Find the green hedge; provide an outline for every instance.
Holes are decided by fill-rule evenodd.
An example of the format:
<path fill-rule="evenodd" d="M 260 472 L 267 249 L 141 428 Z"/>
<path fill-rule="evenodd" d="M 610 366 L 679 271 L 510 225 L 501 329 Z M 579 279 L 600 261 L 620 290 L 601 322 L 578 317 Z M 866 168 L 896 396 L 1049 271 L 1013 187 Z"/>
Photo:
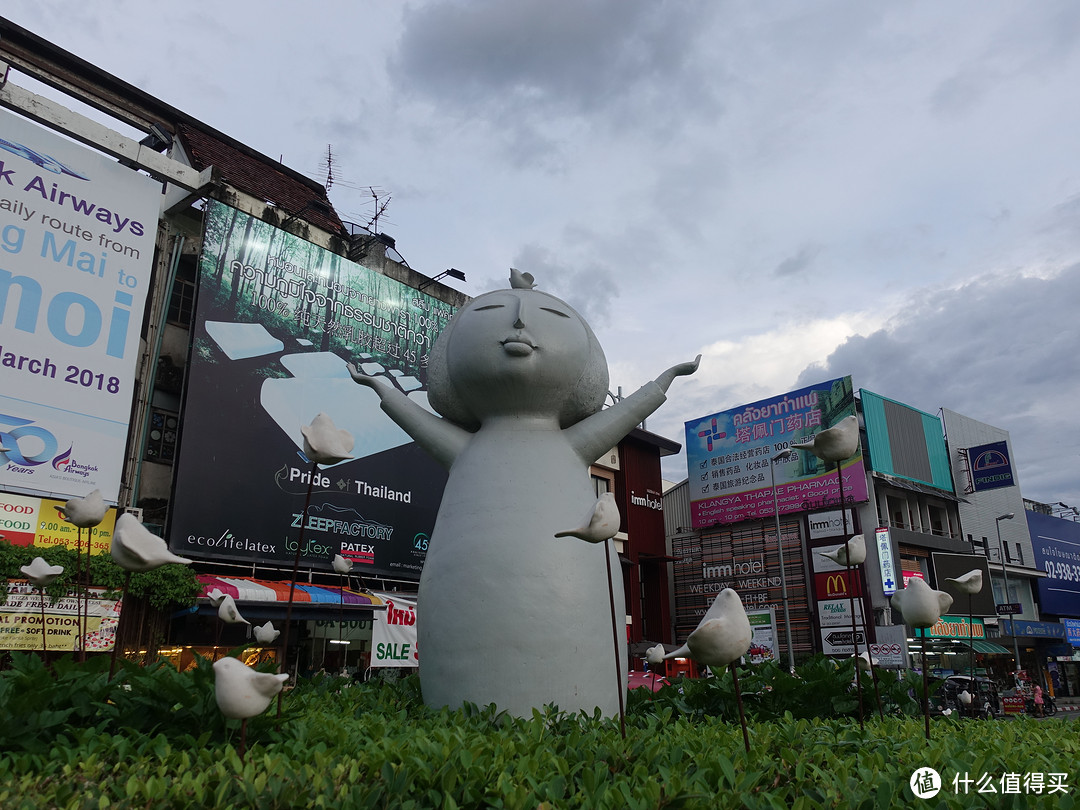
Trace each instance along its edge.
<path fill-rule="evenodd" d="M 651 698 L 645 689 L 633 692 L 623 740 L 616 721 L 547 709 L 517 720 L 488 709 L 434 710 L 422 706 L 417 678 L 355 686 L 330 678 L 304 683 L 285 697 L 286 712 L 278 729 L 273 709 L 249 723 L 247 755 L 242 763 L 237 754 L 238 724 L 217 714 L 208 664 L 188 673 L 128 666 L 112 681 L 91 666 L 62 665 L 52 674 L 36 667 L 31 656 L 16 655 L 0 678 L 0 808 L 297 807 L 415 808 L 499 807 L 514 808 L 886 808 L 901 806 L 954 807 L 1072 807 L 1080 752 L 1073 720 L 962 721 L 935 718 L 930 743 L 924 739 L 922 717 L 868 717 L 864 731 L 851 717 L 805 719 L 788 710 L 772 720 L 755 719 L 750 725 L 751 753 L 744 753 L 740 725 L 710 711 L 707 703 L 726 689 L 724 679 L 676 685 Z M 1065 795 L 957 795 L 950 782 L 957 774 L 1068 773 Z M 915 800 L 908 786 L 912 772 L 927 765 L 940 771 L 947 785 L 932 801 Z M 739 684 L 754 682 L 755 673 L 747 669 Z"/>

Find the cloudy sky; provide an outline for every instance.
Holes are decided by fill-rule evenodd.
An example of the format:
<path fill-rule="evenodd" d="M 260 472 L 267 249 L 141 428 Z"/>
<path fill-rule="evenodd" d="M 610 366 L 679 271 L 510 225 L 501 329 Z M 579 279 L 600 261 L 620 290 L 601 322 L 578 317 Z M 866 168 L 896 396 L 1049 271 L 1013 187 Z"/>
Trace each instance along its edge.
<path fill-rule="evenodd" d="M 702 0 L 388 0 L 271 4 L 249 0 L 169 5 L 125 0 L 6 0 L 4 16 L 301 172 L 325 181 L 327 147 L 333 156 L 332 200 L 344 219 L 364 223 L 389 199 L 378 228 L 392 235 L 410 266 L 431 276 L 453 266 L 469 277 L 459 288 L 473 296 L 505 283 L 508 266 L 519 267 L 584 313 L 606 349 L 614 388 L 629 392 L 674 363 L 703 354 L 699 374 L 678 380 L 648 429 L 682 442 L 684 421 L 848 373 L 862 387 L 934 414 L 943 406 L 1010 431 L 1025 496 L 1080 506 L 1080 440 L 1061 425 L 1080 408 L 1080 5 L 1071 0 L 916 2 L 725 3 Z M 666 478 L 686 478 L 683 455 L 664 462 Z"/>

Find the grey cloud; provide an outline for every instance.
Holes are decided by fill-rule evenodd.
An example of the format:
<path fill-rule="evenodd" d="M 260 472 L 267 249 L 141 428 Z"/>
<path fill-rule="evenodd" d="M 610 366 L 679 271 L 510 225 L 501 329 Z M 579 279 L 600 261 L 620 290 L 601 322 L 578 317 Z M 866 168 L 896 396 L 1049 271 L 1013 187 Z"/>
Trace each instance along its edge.
<path fill-rule="evenodd" d="M 1080 441 L 1071 418 L 1080 395 L 1080 349 L 1076 336 L 1076 302 L 1080 300 L 1080 267 L 1077 263 L 1054 278 L 988 278 L 955 290 L 926 293 L 911 300 L 909 309 L 886 327 L 869 335 L 852 337 L 839 346 L 824 362 L 803 370 L 795 387 L 850 373 L 856 387 L 868 389 L 933 414 L 942 406 L 1010 431 L 1025 495 L 1039 500 L 1080 502 Z"/>
<path fill-rule="evenodd" d="M 799 273 L 810 267 L 821 252 L 821 246 L 813 243 L 807 243 L 802 245 L 796 254 L 785 259 L 774 269 L 773 274 L 778 277 L 791 276 Z"/>

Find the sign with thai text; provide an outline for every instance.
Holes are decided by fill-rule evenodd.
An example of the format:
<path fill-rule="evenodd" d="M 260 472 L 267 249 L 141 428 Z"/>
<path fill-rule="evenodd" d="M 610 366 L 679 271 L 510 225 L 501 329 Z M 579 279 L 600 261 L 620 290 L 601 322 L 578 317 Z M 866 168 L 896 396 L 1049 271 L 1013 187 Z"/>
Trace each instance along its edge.
<path fill-rule="evenodd" d="M 386 610 L 375 611 L 372 629 L 372 649 L 370 667 L 407 667 L 414 668 L 419 666 L 419 654 L 416 625 L 417 615 L 417 602 L 413 599 L 407 598 L 397 593 L 382 593 L 376 594 L 386 602 Z"/>
<path fill-rule="evenodd" d="M 780 514 L 817 510 L 841 504 L 840 482 L 834 466 L 827 467 L 810 452 L 798 451 L 779 459 L 775 457 L 793 444 L 811 441 L 816 434 L 855 412 L 850 377 L 842 377 L 685 423 L 690 500 L 693 526 L 699 528 Z M 864 502 L 868 498 L 861 451 L 843 462 L 843 503 Z M 775 505 L 772 483 L 775 476 Z"/>

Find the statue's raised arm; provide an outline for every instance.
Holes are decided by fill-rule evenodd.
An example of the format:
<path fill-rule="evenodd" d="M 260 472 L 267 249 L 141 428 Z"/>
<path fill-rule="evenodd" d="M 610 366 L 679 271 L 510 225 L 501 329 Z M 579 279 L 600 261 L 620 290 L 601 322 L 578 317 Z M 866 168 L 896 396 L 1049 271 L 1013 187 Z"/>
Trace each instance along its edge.
<path fill-rule="evenodd" d="M 659 375 L 654 381 L 647 383 L 635 393 L 621 400 L 611 407 L 598 412 L 567 429 L 567 436 L 581 457 L 591 463 L 602 454 L 613 447 L 637 425 L 658 409 L 666 399 L 666 392 L 676 377 L 692 375 L 698 369 L 701 358 L 699 354 L 694 360 L 674 365 Z"/>
<path fill-rule="evenodd" d="M 438 417 L 417 404 L 383 377 L 373 377 L 365 375 L 354 364 L 348 363 L 348 369 L 355 382 L 373 389 L 380 396 L 382 410 L 439 463 L 448 468 L 468 441 L 469 433 L 456 425 Z"/>

